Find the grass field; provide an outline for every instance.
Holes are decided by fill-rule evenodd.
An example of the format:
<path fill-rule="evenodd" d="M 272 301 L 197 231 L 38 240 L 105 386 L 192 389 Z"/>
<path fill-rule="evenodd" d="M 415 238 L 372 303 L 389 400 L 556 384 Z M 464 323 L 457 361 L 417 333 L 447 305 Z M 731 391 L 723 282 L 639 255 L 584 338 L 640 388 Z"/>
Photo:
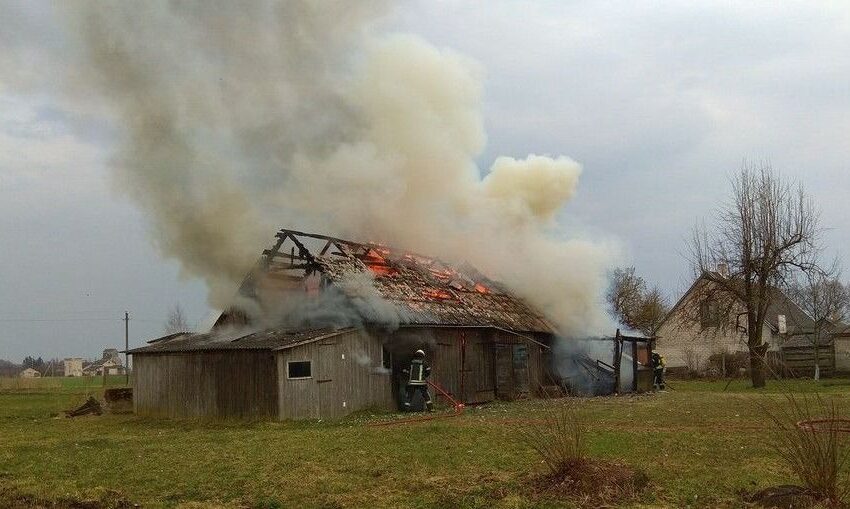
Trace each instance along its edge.
<path fill-rule="evenodd" d="M 512 429 L 536 417 L 547 402 L 531 401 L 492 404 L 467 410 L 461 417 L 407 425 L 373 427 L 368 424 L 391 416 L 362 413 L 337 422 L 230 422 L 220 423 L 142 419 L 128 414 L 64 419 L 55 414 L 103 391 L 100 378 L 55 382 L 45 379 L 24 387 L 0 383 L 0 508 L 26 495 L 45 501 L 94 499 L 107 501 L 121 498 L 145 507 L 297 507 L 320 508 L 351 507 L 497 507 L 501 508 L 570 507 L 570 502 L 533 497 L 526 487 L 528 479 L 544 469 L 532 452 L 515 435 Z M 673 382 L 670 390 L 660 394 L 582 400 L 580 409 L 590 429 L 590 449 L 592 456 L 617 460 L 643 469 L 650 477 L 650 487 L 631 506 L 666 507 L 741 507 L 739 492 L 796 481 L 766 444 L 768 424 L 758 404 L 783 397 L 777 383 L 762 392 L 749 389 L 745 381 L 733 382 L 725 392 L 725 382 Z M 848 408 L 849 380 L 792 381 L 794 391 L 820 392 L 837 399 L 842 408 Z"/>

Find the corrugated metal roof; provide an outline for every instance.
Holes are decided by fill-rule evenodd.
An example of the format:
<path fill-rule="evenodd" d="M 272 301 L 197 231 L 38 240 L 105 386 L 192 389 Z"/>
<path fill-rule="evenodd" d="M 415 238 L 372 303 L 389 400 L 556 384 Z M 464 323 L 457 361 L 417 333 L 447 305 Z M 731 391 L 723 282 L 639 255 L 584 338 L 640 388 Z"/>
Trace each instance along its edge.
<path fill-rule="evenodd" d="M 208 333 L 190 333 L 174 334 L 157 339 L 151 340 L 147 346 L 129 350 L 129 354 L 148 353 L 185 352 L 219 350 L 282 350 L 302 344 L 340 335 L 355 330 L 351 328 L 338 329 L 324 328 L 300 330 L 294 330 L 287 328 L 272 328 L 264 330 L 249 332 L 244 329 L 238 330 L 223 330 L 219 329 Z"/>

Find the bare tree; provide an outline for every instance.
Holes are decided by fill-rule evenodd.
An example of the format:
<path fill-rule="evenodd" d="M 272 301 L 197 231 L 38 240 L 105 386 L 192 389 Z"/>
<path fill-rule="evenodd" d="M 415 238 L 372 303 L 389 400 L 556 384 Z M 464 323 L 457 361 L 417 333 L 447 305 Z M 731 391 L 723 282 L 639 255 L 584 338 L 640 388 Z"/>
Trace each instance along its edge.
<path fill-rule="evenodd" d="M 814 375 L 815 379 L 819 379 L 820 369 L 820 358 L 819 351 L 823 338 L 828 335 L 832 328 L 846 319 L 850 302 L 850 289 L 840 281 L 840 272 L 836 263 L 830 271 L 812 271 L 805 273 L 795 281 L 789 290 L 789 294 L 796 304 L 814 320 L 813 330 L 809 331 L 806 336 L 812 344 L 815 350 L 815 368 Z"/>
<path fill-rule="evenodd" d="M 166 334 L 172 334 L 180 332 L 189 332 L 189 326 L 186 318 L 181 306 L 177 303 L 170 311 L 167 319 L 164 328 Z"/>
<path fill-rule="evenodd" d="M 639 331 L 649 336 L 653 335 L 668 311 L 668 306 L 660 290 L 656 287 L 649 287 L 644 279 L 637 275 L 634 267 L 628 267 L 623 269 L 618 268 L 612 274 L 609 288 L 606 296 L 612 313 L 618 320 L 628 327 Z"/>
<path fill-rule="evenodd" d="M 744 310 L 752 387 L 763 387 L 765 383 L 765 358 L 768 347 L 762 340 L 762 331 L 776 288 L 787 288 L 797 273 L 818 271 L 819 239 L 819 213 L 800 185 L 792 184 L 781 179 L 766 162 L 756 166 L 745 162 L 738 174 L 731 179 L 733 200 L 721 209 L 712 227 L 696 226 L 690 247 L 692 264 L 697 275 L 703 275 L 712 282 L 711 291 L 725 297 L 727 302 L 740 302 Z M 737 316 L 733 317 L 735 306 L 725 305 L 720 307 L 727 316 L 725 322 L 738 324 Z"/>

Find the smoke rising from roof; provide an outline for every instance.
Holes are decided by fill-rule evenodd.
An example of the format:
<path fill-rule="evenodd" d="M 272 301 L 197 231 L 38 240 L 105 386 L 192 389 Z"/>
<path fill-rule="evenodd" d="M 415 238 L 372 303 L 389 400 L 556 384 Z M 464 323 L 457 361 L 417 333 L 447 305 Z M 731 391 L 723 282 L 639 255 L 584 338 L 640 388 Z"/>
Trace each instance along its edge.
<path fill-rule="evenodd" d="M 568 336 L 579 336 L 604 329 L 609 323 L 601 303 L 605 269 L 612 257 L 611 247 L 580 239 L 564 240 L 555 217 L 576 191 L 582 167 L 570 158 L 532 155 L 524 159 L 498 158 L 484 177 L 475 162 L 486 142 L 481 111 L 483 71 L 473 60 L 410 35 L 384 33 L 378 26 L 388 7 L 385 2 L 307 1 L 282 2 L 202 2 L 117 4 L 105 9 L 99 3 L 75 3 L 65 7 L 79 57 L 70 80 L 70 92 L 92 94 L 114 114 L 123 136 L 113 162 L 115 185 L 150 215 L 153 239 L 164 256 L 179 259 L 185 275 L 203 278 L 209 284 L 211 305 L 224 308 L 231 300 L 240 282 L 278 227 L 288 226 L 366 241 L 379 241 L 457 262 L 466 260 L 515 291 L 553 319 Z"/>

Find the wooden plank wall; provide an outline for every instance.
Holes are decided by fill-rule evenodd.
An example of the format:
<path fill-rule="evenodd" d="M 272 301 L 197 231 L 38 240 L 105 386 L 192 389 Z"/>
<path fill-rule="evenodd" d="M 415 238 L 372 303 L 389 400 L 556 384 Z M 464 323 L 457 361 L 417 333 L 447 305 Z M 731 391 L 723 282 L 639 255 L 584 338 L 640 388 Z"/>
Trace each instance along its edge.
<path fill-rule="evenodd" d="M 811 377 L 814 375 L 815 359 L 815 348 L 813 346 L 786 348 L 782 348 L 782 359 L 785 375 L 795 377 Z M 835 365 L 835 355 L 834 348 L 831 344 L 830 346 L 822 346 L 819 348 L 818 357 L 820 368 L 820 375 L 826 377 L 832 376 Z"/>
<path fill-rule="evenodd" d="M 267 418 L 277 416 L 277 373 L 273 354 L 268 351 L 240 350 L 228 351 L 134 354 L 133 362 L 134 366 L 134 409 L 137 415 L 179 418 Z"/>
<path fill-rule="evenodd" d="M 233 351 L 135 354 L 134 403 L 137 414 L 180 418 L 217 417 L 297 419 L 310 418 L 335 418 L 369 407 L 396 409 L 396 402 L 390 373 L 382 368 L 382 341 L 393 339 L 364 331 L 352 332 L 279 352 L 239 350 Z M 525 397 L 538 391 L 543 371 L 540 347 L 513 334 L 483 329 L 422 328 L 421 333 L 431 344 L 432 381 L 442 387 L 454 397 L 468 403 L 488 402 L 496 398 L 496 374 L 495 344 L 527 345 L 527 373 L 517 373 L 512 356 L 510 379 L 512 384 L 511 397 Z M 311 361 L 311 378 L 291 380 L 287 378 L 288 361 Z"/>
<path fill-rule="evenodd" d="M 458 328 L 423 328 L 423 336 L 431 336 L 436 338 L 435 353 L 430 361 L 432 366 L 432 381 L 447 391 L 456 399 L 461 399 L 465 403 L 481 403 L 494 400 L 497 396 L 509 399 L 526 397 L 537 392 L 543 383 L 544 376 L 542 348 L 537 344 L 509 332 L 490 329 Z M 516 345 L 525 345 L 527 354 L 526 369 L 517 371 L 514 365 L 514 352 L 512 348 Z M 497 345 L 504 345 L 511 354 L 502 370 L 498 369 Z M 503 394 L 497 394 L 497 385 L 501 379 L 502 384 L 509 383 Z M 461 381 L 463 386 L 463 394 L 461 394 Z M 461 350 L 461 345 L 465 345 L 464 351 Z"/>
<path fill-rule="evenodd" d="M 454 399 L 467 403 L 480 403 L 495 400 L 495 361 L 490 330 L 483 329 L 460 328 L 422 328 L 423 337 L 433 337 L 436 344 L 433 348 L 434 352 L 429 360 L 432 370 L 431 381 L 449 393 Z"/>
<path fill-rule="evenodd" d="M 396 409 L 391 388 L 391 375 L 382 368 L 382 347 L 380 339 L 363 331 L 354 331 L 341 335 L 279 352 L 277 356 L 280 419 L 327 419 L 341 417 L 355 411 L 371 407 L 390 409 Z M 312 361 L 312 376 L 308 379 L 287 379 L 289 361 Z"/>

